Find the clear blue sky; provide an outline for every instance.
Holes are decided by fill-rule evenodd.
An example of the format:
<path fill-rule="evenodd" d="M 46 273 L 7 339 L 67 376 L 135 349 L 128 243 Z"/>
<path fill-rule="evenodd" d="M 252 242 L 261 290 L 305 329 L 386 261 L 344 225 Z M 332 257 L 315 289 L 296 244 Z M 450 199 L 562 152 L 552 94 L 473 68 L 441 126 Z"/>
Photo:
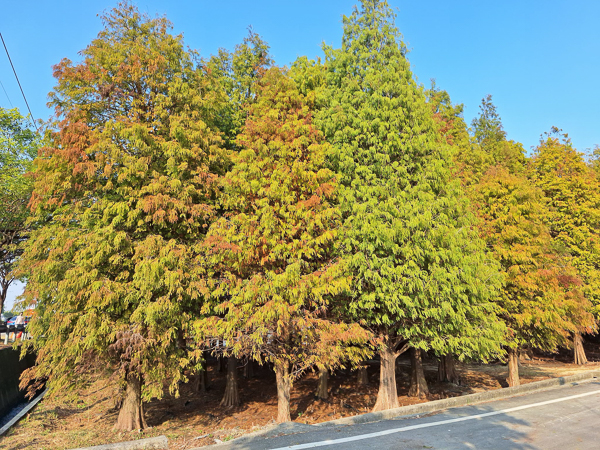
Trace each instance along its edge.
<path fill-rule="evenodd" d="M 537 144 L 540 135 L 554 125 L 569 133 L 575 146 L 582 151 L 600 143 L 600 92 L 596 79 L 600 71 L 600 39 L 597 32 L 600 15 L 600 2 L 591 0 L 507 0 L 500 2 L 463 0 L 459 2 L 444 0 L 388 0 L 397 10 L 397 24 L 410 50 L 409 59 L 420 82 L 429 85 L 430 78 L 436 78 L 437 86 L 448 91 L 454 103 L 465 104 L 465 117 L 468 123 L 477 113 L 481 98 L 491 93 L 509 138 L 523 143 L 527 151 Z M 322 41 L 339 47 L 342 31 L 341 16 L 350 14 L 355 0 L 216 0 L 173 1 L 142 0 L 135 2 L 141 10 L 152 15 L 165 15 L 174 23 L 174 33 L 184 33 L 185 43 L 205 56 L 215 53 L 220 46 L 231 49 L 242 40 L 249 25 L 267 41 L 277 64 L 288 65 L 298 56 L 305 55 L 311 58 L 322 55 L 320 48 Z M 52 66 L 65 57 L 78 61 L 78 54 L 103 28 L 98 14 L 116 5 L 116 1 L 98 1 L 35 0 L 26 2 L 3 2 L 0 27 L 34 116 L 46 120 L 51 113 L 46 106 L 47 94 L 53 88 Z M 0 79 L 13 105 L 26 112 L 25 105 L 4 51 L 0 49 Z M 0 107 L 11 107 L 6 96 L 0 87 Z"/>

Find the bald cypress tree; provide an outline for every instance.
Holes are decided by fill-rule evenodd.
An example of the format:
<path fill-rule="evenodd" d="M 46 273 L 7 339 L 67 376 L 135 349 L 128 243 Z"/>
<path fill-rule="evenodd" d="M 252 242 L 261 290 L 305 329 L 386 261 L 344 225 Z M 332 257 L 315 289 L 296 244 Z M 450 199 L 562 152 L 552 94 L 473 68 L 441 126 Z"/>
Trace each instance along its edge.
<path fill-rule="evenodd" d="M 534 184 L 539 187 L 547 198 L 550 209 L 547 221 L 552 236 L 569 254 L 569 261 L 577 270 L 578 275 L 583 282 L 582 289 L 585 296 L 591 303 L 590 310 L 598 320 L 600 316 L 600 221 L 598 212 L 600 208 L 600 184 L 594 171 L 586 164 L 582 154 L 577 151 L 566 134 L 561 134 L 561 130 L 553 127 L 550 133 L 546 134 L 536 149 L 531 161 L 529 174 Z M 573 335 L 575 362 L 581 364 L 587 362 L 583 348 L 581 334 L 595 329 L 587 327 L 576 331 Z"/>
<path fill-rule="evenodd" d="M 344 222 L 339 247 L 353 279 L 353 292 L 346 306 L 346 314 L 373 332 L 381 361 L 380 385 L 375 410 L 398 407 L 395 374 L 395 361 L 398 355 L 409 347 L 454 354 L 461 358 L 497 354 L 505 328 L 495 315 L 495 307 L 489 300 L 498 290 L 500 280 L 497 265 L 487 258 L 484 245 L 472 228 L 474 220 L 458 182 L 451 180 L 451 152 L 422 90 L 415 82 L 406 57 L 406 49 L 394 24 L 394 15 L 385 1 L 363 0 L 350 17 L 344 17 L 344 32 L 341 49 L 326 48 L 326 73 L 320 97 L 322 107 L 315 120 L 333 147 L 328 158 L 339 183 L 337 199 Z"/>
<path fill-rule="evenodd" d="M 240 151 L 232 154 L 233 168 L 224 178 L 222 202 L 225 215 L 211 226 L 206 242 L 208 269 L 216 283 L 212 289 L 212 316 L 195 322 L 199 337 L 217 336 L 227 341 L 231 354 L 238 356 L 245 355 L 261 363 L 266 361 L 273 364 L 276 375 L 278 396 L 278 422 L 290 421 L 290 394 L 294 379 L 315 365 L 321 370 L 338 367 L 348 360 L 358 363 L 368 353 L 363 345 L 367 340 L 367 334 L 359 325 L 339 323 L 331 319 L 332 301 L 336 296 L 348 290 L 348 278 L 334 252 L 340 225 L 339 211 L 331 201 L 336 188 L 334 174 L 324 166 L 328 144 L 312 122 L 311 100 L 300 94 L 294 82 L 278 68 L 270 68 L 257 84 L 257 100 L 248 106 L 248 118 L 236 142 Z"/>
<path fill-rule="evenodd" d="M 582 292 L 582 283 L 575 269 L 569 263 L 569 257 L 553 238 L 547 225 L 549 211 L 542 191 L 531 183 L 525 177 L 511 174 L 504 167 L 492 167 L 487 171 L 483 180 L 474 187 L 472 194 L 482 220 L 480 228 L 481 234 L 501 266 L 505 276 L 505 283 L 501 293 L 496 300 L 501 308 L 501 316 L 509 328 L 508 350 L 509 362 L 508 385 L 514 386 L 519 384 L 519 379 L 517 359 L 519 350 L 525 347 L 535 348 L 551 352 L 567 344 L 571 335 L 596 329 L 590 310 L 591 305 Z"/>
<path fill-rule="evenodd" d="M 210 126 L 213 99 L 207 97 L 208 81 L 195 66 L 193 56 L 185 51 L 181 36 L 170 35 L 171 24 L 164 18 L 148 18 L 126 2 L 103 16 L 105 28 L 82 52 L 82 62 L 74 63 L 66 59 L 54 67 L 57 86 L 50 95 L 57 114 L 50 125 L 49 142 L 35 162 L 35 183 L 32 201 L 33 230 L 19 269 L 29 277 L 25 296 L 37 306 L 30 327 L 34 339 L 27 343 L 37 351 L 37 362 L 24 379 L 47 379 L 51 394 L 89 382 L 89 373 L 101 372 L 121 387 L 124 394 L 115 428 L 122 430 L 145 428 L 142 400 L 163 396 L 165 384 L 176 394 L 180 381 L 186 381 L 185 369 L 194 369 L 195 352 L 187 352 L 185 339 L 191 318 L 198 314 L 202 298 L 192 278 L 193 245 L 202 240 L 208 224 L 212 221 L 221 153 L 219 136 Z"/>

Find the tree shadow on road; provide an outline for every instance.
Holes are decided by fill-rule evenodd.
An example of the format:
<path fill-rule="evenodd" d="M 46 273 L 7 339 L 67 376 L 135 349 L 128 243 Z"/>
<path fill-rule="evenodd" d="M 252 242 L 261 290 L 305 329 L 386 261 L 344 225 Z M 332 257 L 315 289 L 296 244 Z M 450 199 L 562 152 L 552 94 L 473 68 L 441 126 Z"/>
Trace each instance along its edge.
<path fill-rule="evenodd" d="M 470 449 L 527 450 L 539 449 L 530 437 L 531 428 L 527 421 L 502 412 L 494 411 L 492 407 L 470 407 L 461 411 L 436 413 L 423 416 L 395 419 L 365 424 L 346 426 L 312 426 L 287 423 L 269 430 L 263 436 L 243 437 L 232 442 L 222 449 L 250 450 L 273 449 L 311 443 L 320 443 L 317 448 L 334 450 L 359 449 L 448 449 L 457 450 Z M 350 440 L 339 441 L 345 438 L 355 438 Z"/>

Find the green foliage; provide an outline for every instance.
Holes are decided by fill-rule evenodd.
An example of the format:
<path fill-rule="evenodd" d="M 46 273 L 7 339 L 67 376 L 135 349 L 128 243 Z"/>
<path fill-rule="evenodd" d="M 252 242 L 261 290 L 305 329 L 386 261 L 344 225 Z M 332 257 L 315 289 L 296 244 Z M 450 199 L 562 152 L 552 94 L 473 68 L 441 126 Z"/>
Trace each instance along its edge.
<path fill-rule="evenodd" d="M 0 108 L 0 313 L 3 309 L 8 288 L 14 279 L 13 266 L 21 251 L 20 245 L 26 237 L 28 229 L 26 222 L 29 215 L 27 207 L 31 194 L 33 183 L 31 178 L 25 175 L 32 169 L 32 162 L 36 155 L 40 142 L 40 136 L 27 127 L 26 120 L 16 109 L 9 110 Z"/>
<path fill-rule="evenodd" d="M 386 2 L 366 0 L 350 17 L 344 17 L 344 32 L 341 49 L 325 48 L 326 85 L 319 93 L 325 106 L 317 114 L 317 123 L 332 144 L 328 159 L 340 185 L 337 197 L 343 220 L 343 230 L 340 240 L 344 259 L 353 278 L 353 294 L 345 309 L 348 315 L 376 333 L 381 341 L 390 342 L 408 341 L 413 346 L 457 355 L 461 358 L 479 355 L 484 358 L 498 353 L 504 330 L 502 323 L 496 319 L 491 299 L 498 291 L 500 280 L 497 267 L 486 255 L 483 243 L 472 229 L 475 221 L 458 183 L 451 179 L 451 169 L 448 164 L 452 154 L 421 88 L 416 85 L 406 58 L 406 49 L 394 24 L 394 16 Z"/>
<path fill-rule="evenodd" d="M 40 142 L 40 137 L 36 132 L 29 129 L 27 123 L 27 119 L 21 115 L 17 109 L 8 110 L 0 107 L 0 188 L 3 192 L 18 192 L 27 179 L 22 176 L 30 170 L 32 161 L 36 157 Z"/>
<path fill-rule="evenodd" d="M 464 105 L 460 104 L 453 104 L 448 93 L 438 88 L 434 79 L 430 88 L 424 92 L 427 102 L 430 106 L 435 120 L 440 124 L 440 132 L 444 137 L 448 145 L 462 147 L 468 145 L 470 139 L 464 119 L 463 114 Z"/>
<path fill-rule="evenodd" d="M 323 98 L 315 97 L 316 92 L 326 84 L 326 69 L 320 59 L 314 60 L 310 60 L 305 56 L 303 56 L 298 58 L 292 65 L 289 75 L 296 83 L 300 92 L 304 95 L 311 97 L 311 101 L 315 102 L 315 108 L 318 108 L 323 105 L 316 103 L 319 100 L 324 100 Z"/>
<path fill-rule="evenodd" d="M 269 45 L 249 27 L 248 34 L 241 44 L 237 45 L 233 54 L 221 48 L 216 56 L 212 56 L 206 64 L 206 72 L 215 78 L 223 91 L 227 100 L 222 103 L 217 115 L 217 126 L 222 131 L 226 148 L 231 149 L 236 149 L 235 141 L 245 122 L 247 113 L 247 103 L 253 102 L 256 96 L 255 84 L 260 76 L 273 62 L 269 54 Z"/>
<path fill-rule="evenodd" d="M 553 237 L 560 243 L 571 256 L 571 263 L 577 270 L 584 283 L 583 290 L 587 298 L 593 302 L 596 318 L 600 315 L 600 183 L 593 169 L 587 165 L 582 154 L 574 149 L 566 134 L 562 135 L 559 129 L 553 128 L 536 149 L 531 162 L 530 175 L 534 183 L 541 188 L 549 202 L 550 212 L 547 222 Z"/>
<path fill-rule="evenodd" d="M 549 213 L 542 191 L 533 185 L 524 176 L 512 175 L 505 167 L 492 167 L 474 189 L 473 196 L 482 220 L 480 227 L 482 235 L 495 258 L 500 262 L 505 278 L 505 284 L 497 301 L 501 308 L 501 315 L 510 329 L 510 345 L 516 347 L 529 346 L 553 352 L 559 346 L 566 346 L 571 332 L 592 331 L 595 327 L 593 319 L 589 312 L 589 302 L 583 297 L 577 275 L 553 240 L 546 225 Z"/>
<path fill-rule="evenodd" d="M 477 142 L 482 145 L 487 142 L 498 142 L 506 140 L 506 133 L 503 128 L 500 116 L 497 112 L 495 106 L 492 102 L 492 95 L 487 95 L 482 101 L 480 107 L 480 115 L 472 121 L 471 125 L 473 129 L 473 134 Z"/>
<path fill-rule="evenodd" d="M 82 53 L 78 64 L 65 59 L 53 68 L 57 84 L 49 99 L 57 114 L 48 122 L 47 143 L 32 164 L 41 140 L 16 111 L 0 109 L 0 291 L 2 301 L 24 238 L 28 238 L 15 276 L 27 277 L 26 299 L 36 310 L 29 328 L 35 338 L 23 347 L 37 351 L 38 363 L 22 381 L 47 379 L 52 392 L 87 382 L 89 371 L 103 372 L 119 383 L 128 378 L 142 381 L 144 400 L 162 396 L 165 385 L 174 393 L 190 371 L 199 370 L 204 341 L 215 337 L 226 343 L 228 353 L 273 363 L 286 380 L 316 366 L 320 369 L 360 364 L 376 345 L 392 362 L 403 346 L 483 360 L 500 355 L 506 342 L 511 348 L 531 346 L 550 351 L 567 344 L 570 334 L 596 331 L 593 313 L 600 317 L 600 163 L 586 161 L 556 129 L 545 137 L 528 165 L 522 145 L 508 139 L 490 95 L 483 99 L 480 114 L 467 129 L 461 105 L 453 104 L 447 91 L 416 85 L 393 13 L 385 0 L 363 0 L 344 21 L 341 49 L 324 46 L 325 61 L 298 57 L 289 72 L 272 66 L 268 45 L 253 30 L 232 53 L 222 49 L 207 61 L 184 49 L 182 37 L 170 35 L 171 25 L 165 18 L 148 18 L 127 2 L 103 16 L 105 28 Z"/>
<path fill-rule="evenodd" d="M 85 380 L 89 370 L 103 370 L 119 381 L 132 372 L 143 379 L 143 399 L 161 396 L 167 379 L 171 391 L 176 392 L 179 380 L 185 380 L 184 369 L 192 367 L 197 354 L 187 352 L 185 338 L 190 321 L 201 307 L 202 296 L 190 275 L 194 255 L 192 246 L 202 239 L 213 218 L 218 176 L 224 163 L 218 134 L 211 129 L 213 91 L 190 55 L 184 49 L 181 36 L 169 35 L 170 23 L 164 18 L 148 18 L 126 3 L 104 15 L 105 30 L 81 53 L 83 60 L 77 65 L 66 59 L 55 67 L 57 85 L 50 98 L 57 111 L 49 143 L 35 163 L 35 187 L 32 201 L 34 230 L 29 241 L 19 270 L 30 277 L 26 292 L 28 300 L 37 306 L 30 328 L 35 339 L 30 343 L 38 352 L 38 363 L 29 373 L 29 378 L 49 377 L 51 391 L 73 387 L 72 381 Z"/>
<path fill-rule="evenodd" d="M 216 314 L 197 323 L 197 330 L 201 338 L 218 336 L 226 340 L 232 354 L 245 354 L 260 362 L 265 360 L 280 365 L 289 365 L 294 377 L 313 366 L 334 368 L 348 358 L 358 363 L 367 351 L 355 345 L 366 341 L 366 333 L 357 325 L 348 325 L 329 320 L 329 303 L 333 297 L 348 289 L 348 278 L 333 254 L 340 223 L 339 210 L 330 202 L 336 185 L 332 172 L 324 167 L 327 146 L 321 133 L 312 125 L 310 105 L 299 92 L 294 82 L 278 69 L 269 69 L 259 83 L 256 102 L 249 106 L 248 118 L 237 141 L 240 151 L 232 155 L 234 166 L 224 178 L 222 204 L 226 215 L 212 225 L 206 241 L 210 258 L 208 264 L 216 278 L 212 293 L 215 301 L 214 310 Z"/>
<path fill-rule="evenodd" d="M 492 102 L 492 96 L 488 95 L 482 102 L 480 106 L 480 115 L 472 121 L 472 131 L 476 141 L 484 152 L 488 154 L 491 160 L 489 165 L 501 165 L 508 168 L 511 173 L 519 173 L 523 171 L 525 163 L 525 153 L 522 145 L 511 140 L 506 140 L 506 133 L 503 128 L 500 117 L 497 112 L 495 106 Z"/>
<path fill-rule="evenodd" d="M 452 104 L 449 94 L 445 91 L 437 88 L 433 79 L 432 86 L 425 93 L 428 102 L 434 114 L 434 119 L 440 124 L 440 132 L 453 150 L 453 176 L 461 180 L 462 185 L 467 188 L 478 182 L 492 163 L 492 158 L 469 134 L 468 129 L 463 117 L 463 105 L 456 105 Z"/>

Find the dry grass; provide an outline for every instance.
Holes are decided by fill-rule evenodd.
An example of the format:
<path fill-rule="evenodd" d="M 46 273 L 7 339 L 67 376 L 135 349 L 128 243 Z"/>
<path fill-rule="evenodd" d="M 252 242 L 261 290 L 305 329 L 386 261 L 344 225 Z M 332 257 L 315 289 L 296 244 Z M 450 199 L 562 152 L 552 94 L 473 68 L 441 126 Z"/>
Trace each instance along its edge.
<path fill-rule="evenodd" d="M 225 441 L 271 424 L 277 413 L 275 375 L 266 368 L 257 369 L 255 378 L 247 380 L 240 377 L 240 391 L 242 406 L 229 409 L 219 406 L 224 387 L 224 373 L 218 373 L 213 365 L 209 370 L 209 391 L 205 394 L 194 393 L 189 385 L 182 386 L 180 398 L 168 397 L 160 401 L 152 401 L 146 407 L 147 422 L 151 428 L 142 432 L 118 433 L 111 430 L 118 414 L 114 409 L 115 391 L 102 380 L 98 380 L 76 396 L 59 399 L 44 399 L 38 407 L 15 427 L 0 442 L 0 449 L 65 449 L 166 435 L 169 439 L 171 449 L 183 450 L 214 443 L 216 439 Z M 317 376 L 310 373 L 295 383 L 291 401 L 292 417 L 295 421 L 310 424 L 368 412 L 374 405 L 377 393 L 378 365 L 369 367 L 370 384 L 364 387 L 357 386 L 354 374 L 339 373 L 330 379 L 330 396 L 327 402 L 315 400 L 314 395 L 317 385 Z M 462 380 L 462 386 L 436 383 L 437 367 L 432 360 L 424 365 L 431 392 L 430 400 L 501 388 L 504 384 L 507 368 L 501 364 L 477 365 L 459 364 L 458 370 Z M 551 377 L 564 376 L 595 367 L 600 367 L 600 363 L 591 363 L 585 366 L 576 366 L 563 360 L 539 356 L 523 363 L 520 371 L 523 384 Z M 406 405 L 426 401 L 407 397 L 409 382 L 409 361 L 405 358 L 399 361 L 397 382 L 400 404 Z M 598 360 L 600 355 L 590 349 L 587 354 Z"/>

